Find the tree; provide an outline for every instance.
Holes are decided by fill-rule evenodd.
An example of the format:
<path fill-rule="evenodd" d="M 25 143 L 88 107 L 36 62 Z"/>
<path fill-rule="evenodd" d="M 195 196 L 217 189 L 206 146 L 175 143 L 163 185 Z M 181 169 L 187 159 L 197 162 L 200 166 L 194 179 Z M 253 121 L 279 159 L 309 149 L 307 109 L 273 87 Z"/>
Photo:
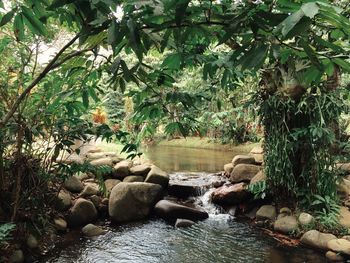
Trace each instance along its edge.
<path fill-rule="evenodd" d="M 260 84 L 261 88 L 256 98 L 265 127 L 266 170 L 269 188 L 277 198 L 285 193 L 294 202 L 304 200 L 309 207 L 314 203 L 315 196 L 328 195 L 332 201 L 336 199 L 336 177 L 332 169 L 334 162 L 327 150 L 336 141 L 331 126 L 336 126 L 336 120 L 341 111 L 342 102 L 337 87 L 341 72 L 350 72 L 349 55 L 349 38 L 350 34 L 349 5 L 346 1 L 288 1 L 284 0 L 210 1 L 169 0 L 157 1 L 122 1 L 117 4 L 110 0 L 98 0 L 48 1 L 41 0 L 18 3 L 1 20 L 1 27 L 11 21 L 19 41 L 22 37 L 25 25 L 36 35 L 46 35 L 46 25 L 53 20 L 77 32 L 73 38 L 23 91 L 0 122 L 1 128 L 5 126 L 34 87 L 50 72 L 72 58 L 86 52 L 98 53 L 99 49 L 109 46 L 113 53 L 107 56 L 103 68 L 110 74 L 110 83 L 124 89 L 126 82 L 146 83 L 143 101 L 145 110 L 159 103 L 159 96 L 152 86 L 172 87 L 171 75 L 185 67 L 203 65 L 203 78 L 221 78 L 223 86 L 240 77 L 243 72 L 260 72 L 262 77 Z M 170 51 L 159 68 L 153 68 L 143 62 L 144 55 L 153 49 Z M 121 52 L 133 52 L 138 59 L 134 64 L 127 64 Z M 81 48 L 65 53 L 78 38 Z M 177 99 L 187 105 L 192 103 L 178 95 Z M 116 17 L 116 9 L 123 10 L 123 16 Z M 214 50 L 215 45 L 229 47 L 221 50 Z M 178 123 L 179 130 L 185 132 Z"/>

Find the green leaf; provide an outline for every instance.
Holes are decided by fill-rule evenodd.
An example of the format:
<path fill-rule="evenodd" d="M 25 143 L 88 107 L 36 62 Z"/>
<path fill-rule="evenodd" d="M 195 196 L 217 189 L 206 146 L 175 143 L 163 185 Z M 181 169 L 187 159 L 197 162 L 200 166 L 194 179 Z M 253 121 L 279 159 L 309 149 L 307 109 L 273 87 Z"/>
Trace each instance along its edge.
<path fill-rule="evenodd" d="M 12 10 L 3 16 L 0 22 L 0 27 L 4 26 L 6 24 L 11 21 L 11 20 L 13 17 L 15 13 L 15 9 Z"/>
<path fill-rule="evenodd" d="M 111 23 L 111 24 L 108 29 L 108 36 L 107 38 L 108 44 L 115 45 L 116 43 L 118 31 L 117 28 L 117 23 L 114 19 Z"/>
<path fill-rule="evenodd" d="M 335 58 L 334 60 L 333 58 L 333 62 L 342 68 L 344 71 L 349 72 L 350 72 L 350 63 L 345 60 L 339 58 Z"/>
<path fill-rule="evenodd" d="M 162 67 L 174 70 L 180 69 L 181 63 L 181 55 L 177 53 L 173 54 L 172 54 L 165 58 L 162 64 Z"/>
<path fill-rule="evenodd" d="M 15 36 L 18 41 L 22 41 L 24 38 L 24 26 L 22 14 L 17 14 L 14 19 L 14 22 L 13 27 Z"/>
<path fill-rule="evenodd" d="M 70 3 L 72 3 L 76 1 L 77 0 L 54 0 L 50 6 L 49 7 L 51 10 L 61 7 Z"/>
<path fill-rule="evenodd" d="M 300 41 L 301 46 L 302 46 L 306 53 L 313 65 L 314 65 L 321 71 L 323 71 L 323 67 L 316 55 L 316 54 L 310 44 L 307 43 L 306 40 L 302 39 Z"/>
<path fill-rule="evenodd" d="M 82 98 L 84 107 L 87 108 L 89 107 L 89 95 L 87 89 L 83 89 L 82 92 Z"/>
<path fill-rule="evenodd" d="M 43 36 L 47 35 L 47 31 L 43 24 L 42 23 L 35 15 L 31 10 L 24 6 L 22 6 L 23 16 L 24 14 L 26 24 L 34 34 Z"/>
<path fill-rule="evenodd" d="M 289 16 L 283 21 L 278 26 L 274 31 L 276 32 L 281 31 L 282 35 L 285 36 L 292 30 L 297 23 L 301 20 L 304 15 L 304 12 L 301 10 L 298 11 Z"/>
<path fill-rule="evenodd" d="M 256 70 L 260 68 L 263 64 L 266 58 L 268 49 L 268 45 L 264 44 L 259 44 L 255 46 L 254 46 L 248 51 L 244 54 L 244 56 L 240 59 L 240 63 L 242 66 L 242 70 L 249 69 L 254 69 Z"/>
<path fill-rule="evenodd" d="M 177 26 L 180 26 L 185 14 L 187 8 L 190 1 L 188 0 L 179 0 L 176 6 L 175 13 L 175 22 Z"/>
<path fill-rule="evenodd" d="M 315 2 L 311 2 L 302 5 L 301 9 L 305 15 L 306 16 L 312 19 L 313 18 L 318 14 L 319 10 L 319 6 Z"/>

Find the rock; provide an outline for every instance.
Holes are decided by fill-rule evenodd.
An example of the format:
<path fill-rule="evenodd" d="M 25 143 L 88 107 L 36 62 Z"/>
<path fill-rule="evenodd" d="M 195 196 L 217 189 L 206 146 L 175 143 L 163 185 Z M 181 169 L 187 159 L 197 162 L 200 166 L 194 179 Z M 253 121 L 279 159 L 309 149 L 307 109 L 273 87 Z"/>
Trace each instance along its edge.
<path fill-rule="evenodd" d="M 337 163 L 337 168 L 345 172 L 348 172 L 349 174 L 350 170 L 350 163 L 339 163 L 338 165 Z"/>
<path fill-rule="evenodd" d="M 112 219 L 116 222 L 125 222 L 142 219 L 146 217 L 150 214 L 152 208 L 156 201 L 158 201 L 161 196 L 162 192 L 162 188 L 160 185 L 141 182 L 129 183 L 121 182 L 114 187 L 110 195 L 109 204 L 109 214 Z"/>
<path fill-rule="evenodd" d="M 348 198 L 348 197 L 350 194 L 350 180 L 345 179 L 343 178 L 341 182 L 337 185 L 337 190 L 340 195 L 344 198 Z"/>
<path fill-rule="evenodd" d="M 71 197 L 69 193 L 63 190 L 61 190 L 58 195 L 58 208 L 63 211 L 67 210 L 71 205 Z"/>
<path fill-rule="evenodd" d="M 54 218 L 54 222 L 55 228 L 59 231 L 66 231 L 67 229 L 67 223 L 64 219 L 60 218 L 56 218 L 55 220 Z"/>
<path fill-rule="evenodd" d="M 335 262 L 345 262 L 345 258 L 341 255 L 332 251 L 327 251 L 325 255 L 328 261 Z"/>
<path fill-rule="evenodd" d="M 80 196 L 85 197 L 94 195 L 98 195 L 99 193 L 99 185 L 96 183 L 86 183 L 86 184 L 81 194 L 80 195 Z"/>
<path fill-rule="evenodd" d="M 234 167 L 239 164 L 254 164 L 255 162 L 255 161 L 254 157 L 246 155 L 237 155 L 233 158 L 232 163 L 233 167 Z"/>
<path fill-rule="evenodd" d="M 88 224 L 82 228 L 82 232 L 85 236 L 90 237 L 101 235 L 105 234 L 107 232 L 100 227 L 93 224 Z"/>
<path fill-rule="evenodd" d="M 224 166 L 224 173 L 226 177 L 229 177 L 232 172 L 232 171 L 234 167 L 232 163 L 233 162 L 226 164 Z"/>
<path fill-rule="evenodd" d="M 100 197 L 96 195 L 93 195 L 89 197 L 89 198 L 96 208 L 98 208 L 100 205 L 101 201 Z"/>
<path fill-rule="evenodd" d="M 212 184 L 212 185 L 214 188 L 218 188 L 224 185 L 226 182 L 225 180 L 216 180 L 218 181 L 214 181 Z"/>
<path fill-rule="evenodd" d="M 124 178 L 123 182 L 142 182 L 144 181 L 144 177 L 142 176 L 130 175 L 132 176 L 128 176 Z"/>
<path fill-rule="evenodd" d="M 90 178 L 89 174 L 85 173 L 80 173 L 73 176 L 77 177 L 80 181 L 83 181 Z"/>
<path fill-rule="evenodd" d="M 259 182 L 264 181 L 266 180 L 266 176 L 264 172 L 262 171 L 264 170 L 261 170 L 251 179 L 250 184 L 254 184 Z"/>
<path fill-rule="evenodd" d="M 26 245 L 27 243 L 28 248 L 33 249 L 37 248 L 39 244 L 38 245 L 38 240 L 31 234 L 27 237 L 26 241 Z"/>
<path fill-rule="evenodd" d="M 346 235 L 342 237 L 341 238 L 341 239 L 345 239 L 349 241 L 350 241 L 350 235 Z"/>
<path fill-rule="evenodd" d="M 350 241 L 349 241 L 345 239 L 332 239 L 327 242 L 327 247 L 328 249 L 333 251 L 339 253 L 345 254 L 349 256 L 350 254 Z"/>
<path fill-rule="evenodd" d="M 261 146 L 257 146 L 255 147 L 250 151 L 249 156 L 250 154 L 253 158 L 254 157 L 256 163 L 261 164 L 263 163 L 264 156 L 264 152 L 262 147 Z"/>
<path fill-rule="evenodd" d="M 139 164 L 141 165 L 137 165 L 130 168 L 130 173 L 134 175 L 138 175 L 143 176 L 147 175 L 148 173 L 151 169 L 151 165 L 147 164 Z"/>
<path fill-rule="evenodd" d="M 106 158 L 102 158 L 91 161 L 90 164 L 97 167 L 100 166 L 111 166 L 111 167 L 113 166 L 113 162 L 112 158 L 108 157 L 104 157 Z"/>
<path fill-rule="evenodd" d="M 314 221 L 315 221 L 313 216 L 307 213 L 303 212 L 299 215 L 298 219 L 299 223 L 304 226 L 314 223 Z"/>
<path fill-rule="evenodd" d="M 213 204 L 214 203 L 222 205 L 232 205 L 239 204 L 246 200 L 250 197 L 250 194 L 247 189 L 247 185 L 244 183 L 237 183 L 239 184 L 229 185 L 223 185 L 223 186 L 215 189 L 211 196 Z"/>
<path fill-rule="evenodd" d="M 248 182 L 261 170 L 261 166 L 249 164 L 239 164 L 235 166 L 230 176 L 229 180 L 233 183 L 238 183 L 244 181 L 248 181 Z"/>
<path fill-rule="evenodd" d="M 24 262 L 24 255 L 22 250 L 15 250 L 12 255 L 10 259 L 10 262 L 13 263 L 20 263 Z"/>
<path fill-rule="evenodd" d="M 145 182 L 149 183 L 158 184 L 162 186 L 163 188 L 167 188 L 169 183 L 169 175 L 165 172 L 163 171 L 159 168 L 155 166 L 153 166 L 147 175 Z"/>
<path fill-rule="evenodd" d="M 154 209 L 156 215 L 164 219 L 172 220 L 179 219 L 177 218 L 192 220 L 192 221 L 201 220 L 208 218 L 208 213 L 201 209 L 194 208 L 181 205 L 171 201 L 165 200 L 160 200 L 156 205 Z"/>
<path fill-rule="evenodd" d="M 90 152 L 86 154 L 86 158 L 90 161 L 104 158 L 111 157 L 117 157 L 117 154 L 114 152 Z"/>
<path fill-rule="evenodd" d="M 297 219 L 293 216 L 288 216 L 290 215 L 283 217 L 276 220 L 274 224 L 274 230 L 285 234 L 289 234 L 293 232 L 298 229 L 298 224 Z"/>
<path fill-rule="evenodd" d="M 184 227 L 189 227 L 195 224 L 195 222 L 187 219 L 177 219 L 175 225 L 175 227 L 179 228 Z"/>
<path fill-rule="evenodd" d="M 75 176 L 71 176 L 71 177 L 67 179 L 64 183 L 64 187 L 71 192 L 76 193 L 78 193 L 82 191 L 84 187 L 80 180 L 76 177 Z"/>
<path fill-rule="evenodd" d="M 123 179 L 130 174 L 130 170 L 129 170 L 132 164 L 130 161 L 125 160 L 118 163 L 114 166 L 114 177 L 115 177 L 122 180 Z"/>
<path fill-rule="evenodd" d="M 331 240 L 336 239 L 336 236 L 332 235 L 334 234 L 322 233 L 316 230 L 310 230 L 303 234 L 303 235 L 300 240 L 301 243 L 308 246 L 324 250 L 328 249 L 327 243 Z"/>
<path fill-rule="evenodd" d="M 202 185 L 190 184 L 192 183 L 187 184 L 188 182 L 181 183 L 179 182 L 171 182 L 168 187 L 168 194 L 179 198 L 183 198 L 185 199 L 192 196 L 200 196 L 203 194 L 202 190 L 210 187 L 210 183 L 207 184 L 209 185 Z"/>
<path fill-rule="evenodd" d="M 106 179 L 108 180 L 104 180 L 106 181 L 104 182 L 107 193 L 109 194 L 112 190 L 114 186 L 121 182 L 120 180 L 116 179 Z"/>
<path fill-rule="evenodd" d="M 259 220 L 271 220 L 271 221 L 275 220 L 276 216 L 276 208 L 272 205 L 264 205 L 259 208 L 259 209 L 256 213 L 256 219 Z"/>
<path fill-rule="evenodd" d="M 71 209 L 70 213 L 68 214 L 67 219 L 68 225 L 74 227 L 88 224 L 96 220 L 98 215 L 95 207 L 93 203 L 90 201 L 83 198 L 79 198 L 75 203 Z"/>
<path fill-rule="evenodd" d="M 292 213 L 291 209 L 287 207 L 282 207 L 284 208 L 281 208 L 279 212 L 281 213 L 279 214 L 282 214 L 291 215 Z"/>
<path fill-rule="evenodd" d="M 341 206 L 340 209 L 339 219 L 339 223 L 343 226 L 347 228 L 350 228 L 350 212 L 348 208 L 343 206 Z"/>

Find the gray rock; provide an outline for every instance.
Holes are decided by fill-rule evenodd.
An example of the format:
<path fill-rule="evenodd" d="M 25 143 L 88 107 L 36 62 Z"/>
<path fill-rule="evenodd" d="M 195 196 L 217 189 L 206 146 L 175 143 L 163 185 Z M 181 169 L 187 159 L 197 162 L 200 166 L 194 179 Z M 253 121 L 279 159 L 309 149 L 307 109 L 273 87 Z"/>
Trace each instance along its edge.
<path fill-rule="evenodd" d="M 275 220 L 277 214 L 276 212 L 276 208 L 272 205 L 262 205 L 258 211 L 257 211 L 256 215 L 256 219 L 259 220 L 271 220 L 271 221 Z"/>
<path fill-rule="evenodd" d="M 327 242 L 327 248 L 335 252 L 344 254 L 348 256 L 350 255 L 350 241 L 349 241 L 345 239 L 332 239 Z"/>
<path fill-rule="evenodd" d="M 97 159 L 90 162 L 90 164 L 97 167 L 100 166 L 111 166 L 112 168 L 113 164 L 113 159 L 110 157 L 105 157 L 103 158 Z"/>
<path fill-rule="evenodd" d="M 114 177 L 115 177 L 122 180 L 123 179 L 130 174 L 130 168 L 132 165 L 131 161 L 125 160 L 118 163 L 114 166 Z"/>
<path fill-rule="evenodd" d="M 58 209 L 62 210 L 63 211 L 67 210 L 71 205 L 72 204 L 71 199 L 71 197 L 69 193 L 63 190 L 61 190 L 58 195 Z"/>
<path fill-rule="evenodd" d="M 178 228 L 189 227 L 195 224 L 195 222 L 187 219 L 177 219 L 175 224 L 175 228 L 176 227 Z"/>
<path fill-rule="evenodd" d="M 237 155 L 233 158 L 232 163 L 233 167 L 234 167 L 239 164 L 254 164 L 255 162 L 255 161 L 254 157 L 246 155 Z"/>
<path fill-rule="evenodd" d="M 313 216 L 307 213 L 303 212 L 299 215 L 298 219 L 299 223 L 304 226 L 308 225 L 312 223 L 314 223 L 315 220 Z"/>
<path fill-rule="evenodd" d="M 117 157 L 117 154 L 114 152 L 91 152 L 86 154 L 86 158 L 90 161 L 91 161 L 104 158 L 113 157 Z"/>
<path fill-rule="evenodd" d="M 137 165 L 130 168 L 130 173 L 134 175 L 138 175 L 143 176 L 147 175 L 148 173 L 151 169 L 151 165 L 147 164 L 139 164 L 141 165 Z"/>
<path fill-rule="evenodd" d="M 246 200 L 250 198 L 250 194 L 247 189 L 247 184 L 243 183 L 237 183 L 239 184 L 228 185 L 224 185 L 214 190 L 211 196 L 212 202 L 217 204 L 224 205 L 230 205 L 239 204 Z"/>
<path fill-rule="evenodd" d="M 20 263 L 24 262 L 24 255 L 22 250 L 15 250 L 12 255 L 10 259 L 10 262 L 13 263 Z"/>
<path fill-rule="evenodd" d="M 144 177 L 143 176 L 131 175 L 132 176 L 128 176 L 124 178 L 123 182 L 130 182 L 128 183 L 135 182 L 142 182 L 144 181 Z"/>
<path fill-rule="evenodd" d="M 303 234 L 303 235 L 300 240 L 302 244 L 315 248 L 321 249 L 324 250 L 328 249 L 327 243 L 331 240 L 336 239 L 336 236 L 332 235 L 334 234 L 322 233 L 316 230 L 310 230 Z"/>
<path fill-rule="evenodd" d="M 54 218 L 54 222 L 55 228 L 59 231 L 66 231 L 67 229 L 67 222 L 62 218 L 56 218 L 55 220 Z"/>
<path fill-rule="evenodd" d="M 105 234 L 107 232 L 100 227 L 93 224 L 88 224 L 82 228 L 82 232 L 85 236 L 90 237 L 101 235 Z"/>
<path fill-rule="evenodd" d="M 80 195 L 80 196 L 85 197 L 94 195 L 98 195 L 99 193 L 99 185 L 96 183 L 86 183 L 86 184 L 83 190 Z"/>
<path fill-rule="evenodd" d="M 67 219 L 68 225 L 74 227 L 88 224 L 96 220 L 98 215 L 97 211 L 93 203 L 90 201 L 83 198 L 79 198 L 75 203 L 71 209 L 70 213 L 68 214 Z"/>
<path fill-rule="evenodd" d="M 174 220 L 179 218 L 184 219 L 192 220 L 193 221 L 206 219 L 209 216 L 207 212 L 201 209 L 185 206 L 171 201 L 165 200 L 160 200 L 156 205 L 154 209 L 155 214 L 160 217 L 164 219 L 170 220 Z"/>
<path fill-rule="evenodd" d="M 162 193 L 162 188 L 160 185 L 140 182 L 129 183 L 121 182 L 114 187 L 110 195 L 109 202 L 109 214 L 113 221 L 118 222 L 127 222 L 142 219 L 147 217 L 150 213 L 152 208 L 156 201 L 158 201 Z"/>
<path fill-rule="evenodd" d="M 96 208 L 98 208 L 101 202 L 101 198 L 100 197 L 96 195 L 93 195 L 89 197 L 89 198 Z"/>
<path fill-rule="evenodd" d="M 31 234 L 27 237 L 26 241 L 26 245 L 27 243 L 28 248 L 33 249 L 37 248 L 39 244 L 37 239 Z"/>
<path fill-rule="evenodd" d="M 274 226 L 274 230 L 285 234 L 289 234 L 293 232 L 298 229 L 298 224 L 297 219 L 293 216 L 288 216 L 288 215 L 281 218 L 279 218 L 275 221 Z"/>
<path fill-rule="evenodd" d="M 243 181 L 247 181 L 250 182 L 253 177 L 261 170 L 261 166 L 250 164 L 239 164 L 235 166 L 230 176 L 229 180 L 233 183 L 238 183 Z"/>
<path fill-rule="evenodd" d="M 69 177 L 64 183 L 64 187 L 69 191 L 74 193 L 78 193 L 82 191 L 84 187 L 82 183 L 77 177 L 73 176 Z"/>
<path fill-rule="evenodd" d="M 105 180 L 105 187 L 108 195 L 111 192 L 114 186 L 121 182 L 120 180 L 116 179 L 109 179 Z"/>
<path fill-rule="evenodd" d="M 163 188 L 167 188 L 167 187 L 169 183 L 169 175 L 165 172 L 163 171 L 159 168 L 155 166 L 153 166 L 147 175 L 145 182 L 149 183 L 158 184 L 162 186 Z"/>
<path fill-rule="evenodd" d="M 279 212 L 281 213 L 279 214 L 282 214 L 291 215 L 292 213 L 291 209 L 287 207 L 282 207 L 284 208 L 281 208 Z"/>
<path fill-rule="evenodd" d="M 256 163 L 261 164 L 263 163 L 264 156 L 264 152 L 262 147 L 260 146 L 256 146 L 258 147 L 254 147 L 250 152 L 249 155 L 253 157 L 254 157 Z"/>

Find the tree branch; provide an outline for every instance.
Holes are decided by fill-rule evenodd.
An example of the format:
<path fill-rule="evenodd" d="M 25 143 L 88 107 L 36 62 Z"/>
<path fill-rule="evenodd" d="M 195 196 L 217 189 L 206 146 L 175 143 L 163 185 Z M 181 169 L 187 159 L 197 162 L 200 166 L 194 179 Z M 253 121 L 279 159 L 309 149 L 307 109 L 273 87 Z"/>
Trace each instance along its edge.
<path fill-rule="evenodd" d="M 3 118 L 0 123 L 0 128 L 3 128 L 7 123 L 16 111 L 21 103 L 35 86 L 52 70 L 56 62 L 60 57 L 66 49 L 67 49 L 79 38 L 80 34 L 81 33 L 78 33 L 62 48 L 48 64 L 38 76 L 33 80 L 17 98 L 11 108 Z"/>

